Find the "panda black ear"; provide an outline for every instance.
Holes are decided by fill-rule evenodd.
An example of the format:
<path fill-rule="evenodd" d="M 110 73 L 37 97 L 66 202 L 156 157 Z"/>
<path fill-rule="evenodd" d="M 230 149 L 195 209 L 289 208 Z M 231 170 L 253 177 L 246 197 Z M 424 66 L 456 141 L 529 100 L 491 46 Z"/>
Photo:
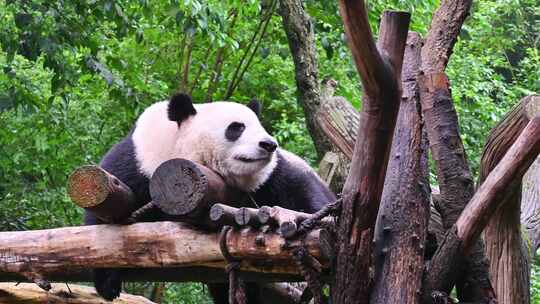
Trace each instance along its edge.
<path fill-rule="evenodd" d="M 178 93 L 174 95 L 170 99 L 167 110 L 169 120 L 177 122 L 179 124 L 184 120 L 190 116 L 194 115 L 197 113 L 195 109 L 191 98 L 188 94 Z"/>
<path fill-rule="evenodd" d="M 261 111 L 261 106 L 260 102 L 256 99 L 254 97 L 247 105 L 247 107 L 251 109 L 257 116 L 258 117 L 260 117 Z"/>

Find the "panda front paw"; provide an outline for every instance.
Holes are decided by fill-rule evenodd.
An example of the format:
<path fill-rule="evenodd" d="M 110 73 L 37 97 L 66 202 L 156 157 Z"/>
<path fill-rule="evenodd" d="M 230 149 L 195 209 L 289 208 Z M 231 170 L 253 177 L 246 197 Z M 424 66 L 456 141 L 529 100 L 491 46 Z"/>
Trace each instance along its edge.
<path fill-rule="evenodd" d="M 97 292 L 100 296 L 109 301 L 111 301 L 120 296 L 122 282 L 119 270 L 111 269 L 94 269 L 94 285 Z"/>

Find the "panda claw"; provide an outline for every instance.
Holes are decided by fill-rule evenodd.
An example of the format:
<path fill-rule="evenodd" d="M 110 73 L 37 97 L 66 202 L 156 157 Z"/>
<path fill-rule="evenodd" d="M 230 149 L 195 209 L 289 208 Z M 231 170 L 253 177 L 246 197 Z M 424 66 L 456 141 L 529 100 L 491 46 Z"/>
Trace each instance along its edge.
<path fill-rule="evenodd" d="M 98 294 L 106 300 L 111 301 L 120 296 L 122 282 L 119 270 L 109 269 L 95 269 L 94 272 L 94 282 L 95 288 Z"/>

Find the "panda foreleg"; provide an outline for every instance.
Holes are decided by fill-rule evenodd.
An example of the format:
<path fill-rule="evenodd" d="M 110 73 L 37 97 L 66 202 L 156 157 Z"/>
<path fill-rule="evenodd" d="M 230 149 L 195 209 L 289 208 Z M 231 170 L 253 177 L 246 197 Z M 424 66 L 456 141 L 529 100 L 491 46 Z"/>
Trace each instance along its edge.
<path fill-rule="evenodd" d="M 92 271 L 94 286 L 98 294 L 106 300 L 111 301 L 116 298 L 120 296 L 122 282 L 120 270 L 117 269 L 103 268 L 92 269 Z M 104 222 L 99 219 L 92 213 L 88 211 L 85 211 L 84 220 L 84 225 L 95 225 L 104 224 Z"/>

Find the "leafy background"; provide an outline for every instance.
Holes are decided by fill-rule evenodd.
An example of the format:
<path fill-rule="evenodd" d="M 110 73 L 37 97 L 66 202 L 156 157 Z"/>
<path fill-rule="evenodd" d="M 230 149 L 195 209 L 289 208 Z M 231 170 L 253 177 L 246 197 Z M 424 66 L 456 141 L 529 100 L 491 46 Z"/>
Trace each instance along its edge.
<path fill-rule="evenodd" d="M 81 211 L 70 203 L 65 191 L 66 178 L 73 169 L 83 164 L 97 163 L 108 148 L 126 134 L 141 111 L 150 104 L 180 90 L 190 92 L 196 101 L 227 100 L 246 102 L 256 96 L 264 105 L 263 123 L 282 145 L 316 165 L 316 153 L 305 126 L 302 109 L 297 105 L 293 63 L 280 19 L 276 12 L 277 0 L 212 0 L 124 1 L 91 0 L 57 1 L 35 0 L 22 1 L 0 0 L 0 226 L 0 230 L 22 230 L 77 225 L 81 222 Z M 505 112 L 523 96 L 540 91 L 540 2 L 536 0 L 486 0 L 475 2 L 472 14 L 465 24 L 448 68 L 453 94 L 460 119 L 461 132 L 474 173 L 478 171 L 479 159 L 486 134 Z M 361 86 L 344 39 L 343 28 L 335 1 L 306 0 L 305 5 L 314 22 L 318 47 L 320 78 L 331 77 L 340 82 L 336 93 L 360 108 Z M 412 29 L 425 35 L 438 0 L 393 0 L 389 1 L 368 1 L 370 22 L 375 32 L 383 9 L 407 10 L 413 14 Z M 162 303 L 205 303 L 208 299 L 202 284 L 166 284 Z M 535 262 L 531 287 L 534 303 L 540 303 L 540 270 Z M 128 284 L 128 290 L 148 295 L 155 285 Z"/>

